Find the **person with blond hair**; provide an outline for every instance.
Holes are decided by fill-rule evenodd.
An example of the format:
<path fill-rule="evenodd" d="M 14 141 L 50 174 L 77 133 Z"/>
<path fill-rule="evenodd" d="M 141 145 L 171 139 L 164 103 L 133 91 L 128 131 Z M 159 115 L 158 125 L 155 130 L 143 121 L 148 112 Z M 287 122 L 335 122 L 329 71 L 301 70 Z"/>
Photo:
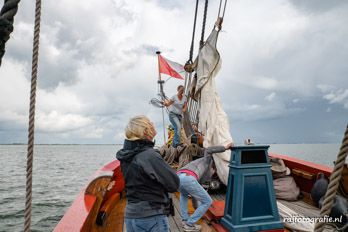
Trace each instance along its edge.
<path fill-rule="evenodd" d="M 170 215 L 171 201 L 168 194 L 170 192 L 176 192 L 179 187 L 179 179 L 175 172 L 162 158 L 158 150 L 155 150 L 153 140 L 157 133 L 153 123 L 144 115 L 132 117 L 126 126 L 125 133 L 126 138 L 122 149 L 117 152 L 116 157 L 121 163 L 121 168 L 125 181 L 126 187 L 126 193 L 127 203 L 125 213 L 125 221 L 127 232 L 148 232 L 169 231 L 169 225 L 167 215 Z"/>
<path fill-rule="evenodd" d="M 180 85 L 177 88 L 177 93 L 168 100 L 163 101 L 164 106 L 168 107 L 169 113 L 169 120 L 171 123 L 174 129 L 174 136 L 172 144 L 173 147 L 177 147 L 180 143 L 181 126 L 182 122 L 182 115 L 187 109 L 187 99 L 185 95 L 184 94 L 184 86 Z"/>

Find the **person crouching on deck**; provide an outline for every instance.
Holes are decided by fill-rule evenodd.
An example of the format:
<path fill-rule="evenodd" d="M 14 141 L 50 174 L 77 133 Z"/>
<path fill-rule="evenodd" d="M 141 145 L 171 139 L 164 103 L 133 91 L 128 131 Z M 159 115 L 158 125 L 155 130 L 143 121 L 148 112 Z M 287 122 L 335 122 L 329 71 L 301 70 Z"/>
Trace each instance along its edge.
<path fill-rule="evenodd" d="M 172 145 L 173 147 L 177 147 L 180 143 L 181 124 L 182 122 L 182 115 L 187 109 L 187 99 L 185 95 L 184 94 L 184 86 L 180 85 L 177 88 L 177 94 L 172 97 L 168 100 L 163 101 L 164 106 L 168 107 L 169 113 L 169 119 L 174 129 L 174 137 Z"/>
<path fill-rule="evenodd" d="M 212 199 L 206 191 L 200 184 L 211 179 L 212 175 L 214 174 L 212 153 L 220 153 L 232 147 L 234 145 L 230 143 L 225 146 L 217 146 L 206 148 L 204 152 L 204 157 L 192 161 L 177 171 L 177 173 L 180 179 L 180 185 L 179 189 L 180 195 L 180 207 L 183 224 L 183 229 L 185 232 L 194 231 L 200 231 L 201 226 L 196 224 L 196 223 L 205 213 L 209 208 L 212 202 Z M 191 216 L 188 215 L 188 200 L 190 194 L 193 200 L 200 203 L 199 205 Z"/>
<path fill-rule="evenodd" d="M 170 199 L 167 192 L 176 192 L 179 186 L 179 179 L 175 172 L 162 158 L 158 150 L 155 150 L 153 140 L 157 132 L 152 122 L 146 116 L 137 116 L 131 118 L 125 130 L 125 134 L 126 138 L 122 149 L 117 152 L 116 157 L 121 163 L 121 169 L 125 180 L 127 204 L 125 211 L 125 221 L 127 232 L 150 232 L 169 231 L 168 216 L 170 212 Z"/>

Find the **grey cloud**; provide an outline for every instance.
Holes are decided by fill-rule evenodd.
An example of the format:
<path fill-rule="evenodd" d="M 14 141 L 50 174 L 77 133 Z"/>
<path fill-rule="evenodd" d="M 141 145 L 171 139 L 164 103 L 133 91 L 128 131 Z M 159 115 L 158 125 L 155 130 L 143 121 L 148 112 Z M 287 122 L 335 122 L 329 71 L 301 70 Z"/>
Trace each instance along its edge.
<path fill-rule="evenodd" d="M 19 131 L 13 130 L 5 131 L 1 130 L 0 133 L 1 141 L 0 139 L 0 144 L 9 144 L 22 143 L 27 143 L 27 132 L 25 131 Z"/>
<path fill-rule="evenodd" d="M 140 55 L 148 55 L 152 56 L 156 55 L 156 51 L 159 51 L 160 49 L 159 47 L 155 45 L 144 44 L 142 45 L 141 46 L 128 51 L 130 53 L 132 53 Z"/>
<path fill-rule="evenodd" d="M 346 109 L 348 109 L 348 89 L 336 88 L 331 89 L 333 88 L 324 87 L 320 85 L 318 87 L 324 95 L 323 94 L 323 99 L 327 100 L 330 104 L 334 104 L 341 105 Z"/>
<path fill-rule="evenodd" d="M 345 16 L 335 16 L 333 12 L 328 20 L 317 18 L 311 19 L 311 23 L 307 30 L 300 31 L 292 36 L 292 40 L 287 43 L 286 46 L 271 56 L 265 56 L 256 60 L 250 59 L 248 68 L 240 70 L 231 70 L 234 75 L 243 77 L 252 76 L 262 76 L 274 78 L 279 82 L 278 90 L 283 91 L 287 91 L 291 90 L 297 92 L 302 95 L 316 95 L 316 83 L 335 85 L 343 85 L 348 86 L 348 78 L 344 78 L 348 72 L 347 60 L 348 46 L 346 42 L 343 38 L 348 38 L 348 29 L 345 25 L 348 20 L 348 14 Z M 348 5 L 346 5 L 346 10 L 348 13 Z M 278 41 L 281 43 L 287 41 Z M 346 18 L 343 21 L 342 17 Z"/>
<path fill-rule="evenodd" d="M 123 23 L 129 23 L 135 20 L 136 18 L 136 14 L 128 9 L 126 2 L 128 1 L 125 1 L 113 0 L 112 3 L 113 6 L 112 11 L 114 11 L 116 15 L 117 15 L 123 19 Z M 116 24 L 120 23 L 115 21 L 114 23 Z"/>
<path fill-rule="evenodd" d="M 154 45 L 148 44 L 143 44 L 135 48 L 129 50 L 125 50 L 125 53 L 128 54 L 142 55 L 155 56 L 157 51 L 161 51 L 163 53 L 170 53 L 174 52 L 174 49 L 169 48 L 165 48 Z"/>
<path fill-rule="evenodd" d="M 55 2 L 48 2 L 42 9 L 41 34 L 40 42 L 39 87 L 45 89 L 55 89 L 61 82 L 68 86 L 76 83 L 79 69 L 82 63 L 89 64 L 104 63 L 105 61 L 101 54 L 107 47 L 106 43 L 108 34 L 104 32 L 97 18 L 102 16 L 98 12 L 88 11 L 85 9 L 74 9 L 72 5 L 67 11 L 62 4 L 57 6 Z M 7 48 L 8 52 L 7 57 L 21 62 L 26 63 L 27 70 L 30 70 L 31 66 L 32 32 L 34 30 L 20 32 L 19 23 L 33 25 L 33 13 L 27 13 L 33 11 L 34 2 L 30 1 L 22 4 L 16 20 L 15 31 L 17 28 L 17 34 L 18 38 Z M 136 18 L 135 13 L 128 9 L 126 3 L 122 1 L 109 1 L 110 6 L 105 13 L 115 15 L 115 18 L 108 18 L 109 22 L 116 28 L 133 22 Z M 50 54 L 52 48 L 56 49 L 58 54 Z"/>
<path fill-rule="evenodd" d="M 165 8 L 169 9 L 178 8 L 182 7 L 182 1 L 176 0 L 155 0 L 159 6 Z"/>
<path fill-rule="evenodd" d="M 13 121 L 7 120 L 1 120 L 0 123 L 0 131 L 4 131 L 8 132 L 13 130 L 14 131 L 23 131 L 23 126 L 25 126 L 21 123 L 18 123 Z"/>
<path fill-rule="evenodd" d="M 220 95 L 224 100 L 224 108 L 229 115 L 232 115 L 235 120 L 246 122 L 271 120 L 275 119 L 292 117 L 292 116 L 300 113 L 306 110 L 306 105 L 297 102 L 293 102 L 294 95 L 287 93 L 277 93 L 271 102 L 264 97 L 259 96 L 269 96 L 270 93 L 267 93 L 266 91 L 248 87 L 249 86 L 239 86 L 237 90 L 233 90 L 233 95 L 226 94 L 226 91 L 222 91 Z M 238 96 L 238 99 L 235 99 L 235 96 Z"/>
<path fill-rule="evenodd" d="M 311 101 L 306 104 L 306 110 L 299 112 L 288 117 L 282 117 L 259 121 L 251 121 L 245 122 L 241 120 L 235 119 L 233 114 L 230 114 L 231 129 L 232 135 L 236 141 L 242 142 L 244 138 L 250 137 L 257 143 L 285 143 L 302 143 L 304 140 L 307 143 L 319 143 L 323 142 L 328 143 L 336 143 L 341 140 L 343 135 L 346 121 L 346 112 L 336 106 L 331 112 L 326 112 L 326 104 L 324 104 L 320 101 Z"/>
<path fill-rule="evenodd" d="M 325 12 L 337 7 L 347 6 L 347 1 L 343 0 L 328 0 L 330 1 L 324 0 L 290 0 L 291 3 L 299 9 L 309 13 L 320 13 Z"/>
<path fill-rule="evenodd" d="M 78 68 L 78 60 L 76 60 L 71 57 L 66 57 L 64 54 L 52 62 L 49 62 L 48 59 L 46 61 L 47 55 L 41 54 L 40 62 L 39 71 L 39 79 L 38 83 L 40 88 L 47 89 L 53 89 L 57 87 L 60 83 L 64 83 L 67 85 L 75 84 L 77 80 L 76 80 Z"/>
<path fill-rule="evenodd" d="M 218 46 L 220 50 L 223 62 L 221 72 L 217 78 L 219 94 L 230 119 L 232 135 L 237 143 L 242 142 L 245 137 L 250 137 L 256 142 L 334 142 L 341 141 L 343 130 L 347 121 L 347 112 L 342 101 L 330 105 L 331 99 L 338 99 L 339 89 L 345 89 L 348 84 L 346 60 L 348 55 L 347 5 L 337 1 L 292 1 L 292 5 L 277 0 L 260 3 L 252 1 L 237 1 L 227 14 L 223 27 L 228 33 L 221 33 Z M 90 4 L 94 2 L 70 1 L 69 7 L 49 0 L 43 7 L 42 27 L 39 72 L 39 86 L 47 98 L 41 109 L 46 115 L 55 110 L 61 115 L 71 114 L 90 119 L 90 123 L 72 130 L 62 130 L 50 131 L 38 128 L 37 141 L 41 143 L 109 143 L 122 142 L 124 127 L 130 117 L 136 114 L 147 114 L 156 124 L 158 133 L 157 140 L 162 138 L 162 123 L 161 110 L 148 105 L 150 98 L 156 96 L 157 65 L 154 54 L 157 49 L 174 56 L 169 59 L 177 60 L 187 56 L 189 42 L 194 10 L 184 9 L 192 14 L 187 14 L 180 10 L 187 1 L 163 0 L 149 0 L 145 5 L 170 16 L 177 16 L 181 18 L 168 18 L 171 24 L 187 22 L 188 32 L 172 34 L 171 28 L 164 28 L 164 20 L 158 23 L 151 12 L 137 12 L 143 5 L 143 1 L 126 5 L 126 1 L 110 0 L 102 4 L 95 3 L 95 10 L 77 6 L 81 4 Z M 15 62 L 26 64 L 29 79 L 32 41 L 32 29 L 28 30 L 28 26 L 33 24 L 34 1 L 21 2 L 21 7 L 15 20 L 18 24 L 9 43 L 6 56 Z M 26 142 L 26 133 L 25 126 L 4 120 L 0 124 L 0 142 Z M 174 80 L 165 87 L 168 94 L 175 93 L 176 82 Z M 275 14 L 269 14 L 269 5 L 279 9 Z M 136 31 L 140 25 L 143 33 L 139 35 Z M 144 22 L 152 22 L 157 25 L 142 24 L 144 15 Z M 55 98 L 68 100 L 55 102 Z M 187 43 L 183 44 L 183 39 L 187 37 Z M 250 3 L 256 8 L 250 10 Z M 265 12 L 270 18 L 264 17 Z M 190 1 L 191 7 L 195 1 Z"/>
<path fill-rule="evenodd" d="M 11 41 L 11 44 L 7 47 L 4 59 L 11 59 L 26 63 L 28 68 L 31 61 L 32 56 L 31 51 L 32 47 L 31 43 L 23 43 L 17 42 L 19 43 L 14 43 L 14 41 Z"/>

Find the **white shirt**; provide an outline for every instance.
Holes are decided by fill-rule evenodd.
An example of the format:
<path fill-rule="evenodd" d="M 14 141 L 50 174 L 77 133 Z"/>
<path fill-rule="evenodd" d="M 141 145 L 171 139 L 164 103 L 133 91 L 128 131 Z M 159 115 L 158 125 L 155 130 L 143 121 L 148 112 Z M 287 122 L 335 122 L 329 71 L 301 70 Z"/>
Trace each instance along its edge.
<path fill-rule="evenodd" d="M 178 97 L 177 94 L 173 96 L 169 99 L 174 102 L 168 107 L 169 111 L 179 115 L 183 114 L 182 113 L 183 107 L 185 103 L 187 100 L 186 96 L 184 94 L 181 100 L 180 101 Z"/>

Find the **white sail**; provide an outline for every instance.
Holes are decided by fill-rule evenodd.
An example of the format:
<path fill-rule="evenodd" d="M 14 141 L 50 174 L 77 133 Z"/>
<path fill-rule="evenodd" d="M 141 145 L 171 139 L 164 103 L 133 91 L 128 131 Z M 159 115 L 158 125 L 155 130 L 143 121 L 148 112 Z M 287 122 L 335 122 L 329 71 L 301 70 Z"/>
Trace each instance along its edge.
<path fill-rule="evenodd" d="M 208 38 L 203 48 L 201 49 L 196 61 L 197 61 L 196 74 L 197 72 L 197 96 L 200 92 L 199 128 L 204 135 L 204 141 L 203 146 L 206 147 L 221 145 L 226 145 L 233 141 L 229 128 L 229 121 L 227 115 L 222 107 L 220 98 L 216 89 L 215 78 L 220 69 L 221 61 L 220 56 L 216 48 L 216 43 L 219 32 L 214 29 Z M 221 181 L 227 186 L 229 169 L 228 165 L 229 163 L 231 151 L 227 151 L 214 155 L 214 159 L 216 166 L 218 175 Z"/>

